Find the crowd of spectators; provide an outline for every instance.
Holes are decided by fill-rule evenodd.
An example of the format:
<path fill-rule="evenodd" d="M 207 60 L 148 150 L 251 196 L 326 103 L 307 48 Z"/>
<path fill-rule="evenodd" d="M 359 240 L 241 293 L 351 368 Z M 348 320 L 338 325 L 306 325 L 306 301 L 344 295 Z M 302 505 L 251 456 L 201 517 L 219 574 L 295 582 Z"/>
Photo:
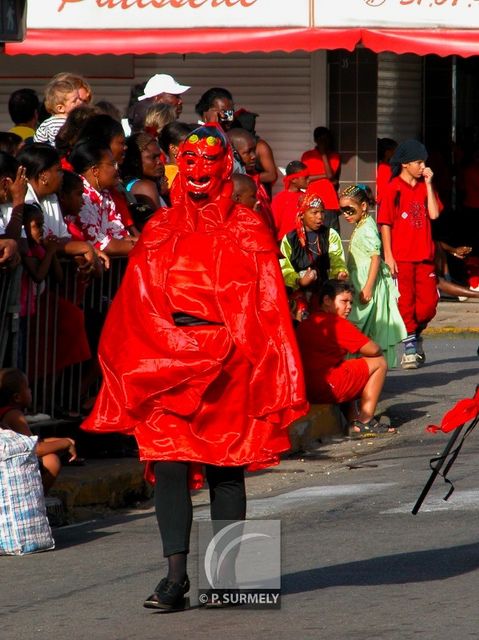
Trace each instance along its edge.
<path fill-rule="evenodd" d="M 201 122 L 215 123 L 226 135 L 235 154 L 232 199 L 254 209 L 277 241 L 279 259 L 291 305 L 291 321 L 297 324 L 304 360 L 310 402 L 349 403 L 345 414 L 350 434 L 360 437 L 390 432 L 373 417 L 388 365 L 395 366 L 396 344 L 405 343 L 401 364 L 406 370 L 425 365 L 422 332 L 435 313 L 437 298 L 435 273 L 443 284 L 451 280 L 448 259 L 464 264 L 465 295 L 476 295 L 479 288 L 477 249 L 442 236 L 434 242 L 434 222 L 444 207 L 433 185 L 433 171 L 427 165 L 426 147 L 414 140 L 399 145 L 392 139 L 380 140 L 376 199 L 365 185 L 351 185 L 340 192 L 341 157 L 335 150 L 331 132 L 322 125 L 313 131 L 314 147 L 289 163 L 283 173 L 284 189 L 272 197 L 273 188 L 280 175 L 271 146 L 256 133 L 256 114 L 235 106 L 234 97 L 227 89 L 216 87 L 206 90 L 194 108 Z M 97 277 L 104 277 L 113 258 L 128 258 L 144 226 L 157 209 L 169 206 L 175 187 L 178 148 L 198 124 L 180 121 L 184 96 L 190 87 L 162 73 L 133 88 L 125 118 L 116 106 L 106 101 L 96 102 L 87 80 L 75 74 L 61 73 L 50 79 L 41 100 L 31 88 L 20 89 L 11 94 L 8 106 L 13 125 L 9 132 L 0 132 L 0 266 L 9 269 L 23 263 L 21 295 L 21 334 L 16 365 L 31 378 L 42 374 L 47 385 L 55 374 L 73 364 L 90 362 L 90 371 L 99 372 L 94 363 L 100 325 L 89 331 L 82 298 Z M 470 228 L 476 230 L 479 206 L 477 181 L 479 153 L 474 148 L 458 170 L 458 188 L 463 197 L 464 214 Z M 340 235 L 339 217 L 355 226 L 347 260 Z M 32 342 L 32 323 L 48 327 L 46 343 Z M 43 367 L 38 351 L 48 352 L 53 335 L 55 357 L 51 364 Z M 65 278 L 60 258 L 75 261 Z M 378 200 L 380 232 L 371 214 Z M 44 304 L 39 303 L 54 286 L 57 293 Z M 399 282 L 400 301 L 392 278 Z"/>

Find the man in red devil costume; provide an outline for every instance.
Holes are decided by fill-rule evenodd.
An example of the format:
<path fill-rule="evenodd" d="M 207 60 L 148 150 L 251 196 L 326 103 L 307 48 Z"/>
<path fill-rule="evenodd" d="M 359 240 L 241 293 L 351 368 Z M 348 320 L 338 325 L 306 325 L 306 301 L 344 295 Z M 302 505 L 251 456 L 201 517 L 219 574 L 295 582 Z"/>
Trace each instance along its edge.
<path fill-rule="evenodd" d="M 231 200 L 233 155 L 220 128 L 206 125 L 195 130 L 182 145 L 178 156 L 179 174 L 172 188 L 172 207 L 158 210 L 148 223 L 130 256 L 128 268 L 105 324 L 98 353 L 105 378 L 95 408 L 82 427 L 95 432 L 118 431 L 135 436 L 150 478 L 155 481 L 155 505 L 168 571 L 144 605 L 165 610 L 179 608 L 189 588 L 186 566 L 192 517 L 190 489 L 200 486 L 205 472 L 209 487 L 212 520 L 244 520 L 246 511 L 244 471 L 259 469 L 278 463 L 280 454 L 289 449 L 287 425 L 307 412 L 301 365 L 292 328 L 274 238 L 255 212 Z"/>

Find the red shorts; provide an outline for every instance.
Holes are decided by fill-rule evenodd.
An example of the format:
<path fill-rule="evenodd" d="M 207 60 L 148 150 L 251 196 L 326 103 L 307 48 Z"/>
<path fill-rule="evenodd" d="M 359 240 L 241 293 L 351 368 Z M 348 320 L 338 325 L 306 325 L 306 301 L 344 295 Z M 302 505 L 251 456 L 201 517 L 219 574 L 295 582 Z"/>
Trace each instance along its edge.
<path fill-rule="evenodd" d="M 370 376 L 368 367 L 364 358 L 359 358 L 345 361 L 338 366 L 326 372 L 323 379 L 313 382 L 314 389 L 307 389 L 313 393 L 308 393 L 308 398 L 310 402 L 318 403 L 337 404 L 350 401 L 359 397 L 368 381 Z"/>

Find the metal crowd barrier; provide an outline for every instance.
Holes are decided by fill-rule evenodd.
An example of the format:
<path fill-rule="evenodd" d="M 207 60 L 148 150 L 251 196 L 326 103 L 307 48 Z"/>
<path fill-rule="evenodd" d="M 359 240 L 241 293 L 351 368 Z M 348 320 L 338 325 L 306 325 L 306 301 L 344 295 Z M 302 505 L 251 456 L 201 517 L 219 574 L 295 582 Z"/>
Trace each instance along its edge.
<path fill-rule="evenodd" d="M 0 367 L 7 367 L 16 366 L 17 357 L 19 320 L 19 298 L 21 271 L 21 266 L 14 269 L 3 267 L 0 270 Z"/>
<path fill-rule="evenodd" d="M 29 379 L 32 392 L 32 403 L 31 412 L 46 414 L 52 418 L 73 417 L 81 413 L 83 400 L 96 394 L 100 379 L 96 356 L 99 337 L 106 314 L 119 285 L 126 266 L 126 258 L 115 258 L 110 261 L 110 269 L 87 281 L 83 279 L 74 260 L 64 259 L 60 261 L 63 273 L 62 282 L 57 282 L 53 268 L 44 282 L 37 284 L 19 267 L 13 271 L 1 270 L 0 276 L 0 366 L 17 366 L 24 371 Z"/>

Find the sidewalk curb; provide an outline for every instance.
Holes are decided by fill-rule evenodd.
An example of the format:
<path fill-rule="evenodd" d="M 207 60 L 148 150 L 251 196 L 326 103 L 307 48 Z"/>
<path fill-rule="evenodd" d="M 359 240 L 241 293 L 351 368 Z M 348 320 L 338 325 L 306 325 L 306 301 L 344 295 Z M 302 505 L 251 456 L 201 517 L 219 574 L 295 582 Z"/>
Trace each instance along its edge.
<path fill-rule="evenodd" d="M 132 458 L 103 460 L 99 465 L 97 460 L 88 461 L 84 467 L 66 468 L 49 494 L 62 500 L 66 521 L 62 524 L 71 524 L 99 516 L 104 512 L 117 509 L 135 507 L 140 502 L 147 502 L 153 497 L 153 487 L 144 480 L 144 467 L 142 463 Z M 318 475 L 328 474 L 334 469 L 372 452 L 388 447 L 391 442 L 397 442 L 397 434 L 392 434 L 377 439 L 351 440 L 338 436 L 325 437 L 322 443 L 311 443 L 311 449 L 301 452 L 293 453 L 282 458 L 280 464 L 258 472 L 247 474 L 247 489 L 248 499 L 261 498 L 282 493 L 296 488 L 298 483 L 309 482 Z M 206 487 L 192 492 L 192 500 L 194 508 L 206 508 L 209 504 L 209 492 Z M 95 469 L 99 466 L 103 468 L 98 475 Z"/>
<path fill-rule="evenodd" d="M 444 327 L 432 327 L 424 329 L 423 335 L 432 335 L 463 334 L 470 333 L 475 334 L 479 333 L 479 327 L 460 327 L 446 326 Z"/>
<path fill-rule="evenodd" d="M 137 502 L 150 498 L 154 490 L 144 478 L 144 465 L 135 459 L 125 458 L 97 461 L 91 460 L 83 467 L 70 468 L 66 467 L 62 471 L 55 485 L 49 494 L 62 500 L 68 520 L 75 520 L 75 509 L 92 508 L 103 508 L 116 509 L 133 505 Z"/>

